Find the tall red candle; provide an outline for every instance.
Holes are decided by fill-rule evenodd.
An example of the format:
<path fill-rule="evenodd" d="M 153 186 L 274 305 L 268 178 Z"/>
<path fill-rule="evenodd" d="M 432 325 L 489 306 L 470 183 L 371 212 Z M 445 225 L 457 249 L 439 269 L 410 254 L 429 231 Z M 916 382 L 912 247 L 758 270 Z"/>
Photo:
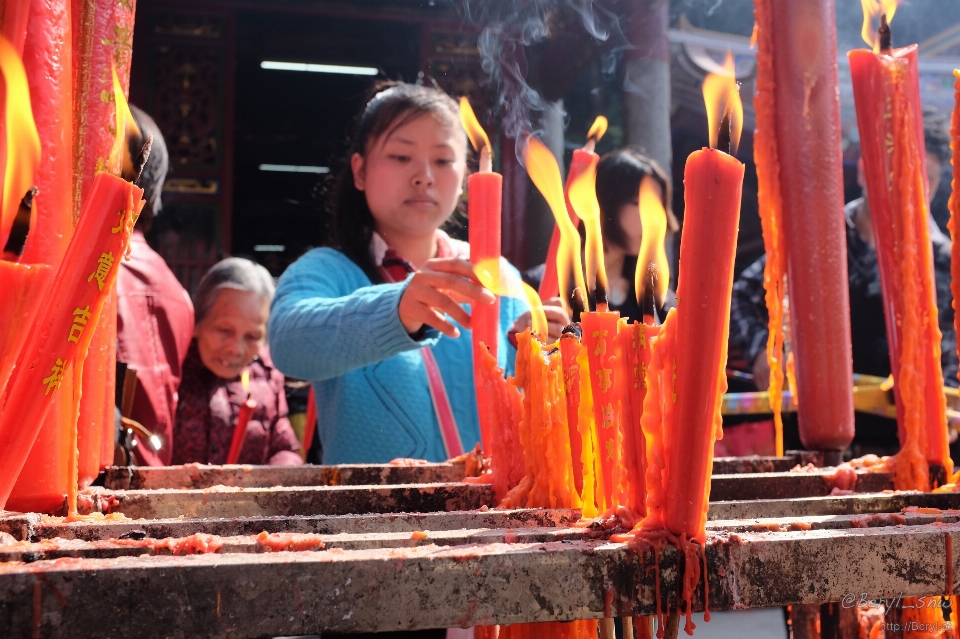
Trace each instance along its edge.
<path fill-rule="evenodd" d="M 87 199 L 79 224 L 55 279 L 48 299 L 56 301 L 42 308 L 20 359 L 21 364 L 0 415 L 0 466 L 6 470 L 0 476 L 0 509 L 5 505 L 37 436 L 40 424 L 54 402 L 70 367 L 78 357 L 82 359 L 93 336 L 86 327 L 95 325 L 116 276 L 120 260 L 127 249 L 135 218 L 142 206 L 142 190 L 121 179 L 105 173 L 100 173 Z"/>
<path fill-rule="evenodd" d="M 955 80 L 955 106 L 951 117 L 952 180 L 952 190 L 948 205 L 950 212 L 949 228 L 951 237 L 956 238 L 960 229 L 960 70 L 954 70 Z M 955 313 L 954 323 L 956 334 L 960 335 L 960 313 L 957 312 L 960 297 L 960 250 L 951 252 L 951 289 L 954 301 L 953 305 Z"/>
<path fill-rule="evenodd" d="M 480 155 L 480 170 L 468 177 L 468 237 L 470 248 L 470 261 L 475 265 L 487 260 L 501 260 L 501 248 L 502 175 L 492 172 L 492 149 L 489 139 L 477 119 L 465 96 L 460 102 L 461 120 L 473 146 Z M 473 354 L 474 379 L 482 445 L 488 452 L 495 436 L 493 430 L 496 418 L 492 399 L 483 384 L 483 354 L 486 350 L 497 360 L 499 337 L 500 301 L 498 297 L 494 304 L 473 304 L 471 311 L 471 334 Z"/>
<path fill-rule="evenodd" d="M 891 365 L 895 381 L 899 433 L 903 455 L 896 474 L 901 475 L 913 446 L 922 458 L 916 457 L 915 480 L 905 480 L 905 487 L 926 486 L 923 458 L 929 463 L 945 465 L 949 473 L 952 467 L 948 446 L 940 352 L 941 333 L 939 329 L 931 241 L 929 236 L 924 143 L 917 64 L 917 46 L 874 53 L 865 49 L 848 52 L 851 70 L 869 204 L 881 281 Z"/>
<path fill-rule="evenodd" d="M 732 156 L 714 149 L 701 149 L 688 156 L 684 176 L 685 206 L 679 265 L 676 317 L 675 384 L 675 422 L 665 425 L 667 476 L 664 483 L 668 492 L 664 524 L 670 531 L 703 541 L 714 443 L 718 435 L 722 435 L 720 412 L 721 397 L 726 388 L 725 372 L 731 298 L 744 166 Z"/>
<path fill-rule="evenodd" d="M 27 264 L 48 264 L 55 270 L 59 268 L 74 229 L 72 198 L 72 77 L 71 20 L 69 0 L 56 0 L 49 2 L 31 2 L 23 54 L 23 61 L 29 85 L 31 106 L 40 141 L 42 162 L 38 166 L 33 180 L 39 190 L 34 199 L 34 213 L 20 262 Z M 59 507 L 73 480 L 69 470 L 73 452 L 72 430 L 76 419 L 76 382 L 71 375 L 43 423 L 36 450 L 32 451 L 10 497 L 10 506 L 15 509 L 47 511 Z M 32 292 L 42 298 L 50 291 L 40 289 Z"/>
<path fill-rule="evenodd" d="M 541 299 L 549 299 L 560 295 L 557 268 L 557 256 L 560 246 L 561 234 L 559 226 L 555 224 L 549 245 L 543 273 L 538 292 Z M 568 170 L 564 193 L 567 211 L 573 226 L 579 226 L 580 219 L 569 200 L 569 187 L 591 164 L 595 166 L 599 160 L 599 156 L 590 150 L 584 149 L 575 149 L 573 154 L 570 166 Z"/>
<path fill-rule="evenodd" d="M 595 146 L 607 130 L 608 122 L 605 116 L 598 116 L 587 133 L 587 142 L 583 148 L 574 150 L 567 176 L 565 194 L 566 206 L 569 217 L 574 226 L 579 225 L 579 219 L 569 199 L 569 187 L 583 171 L 591 165 L 595 166 L 599 160 L 599 156 L 594 151 Z M 561 238 L 560 226 L 556 225 L 553 231 L 548 249 L 543 276 L 541 280 L 538 293 L 541 299 L 549 299 L 555 297 L 559 294 L 559 284 L 557 270 L 557 254 L 560 248 Z"/>
<path fill-rule="evenodd" d="M 790 0 L 758 0 L 768 6 L 769 25 L 758 24 L 758 30 L 768 29 L 771 37 L 758 40 L 771 48 L 758 50 L 758 57 L 771 58 L 774 82 L 771 89 L 776 113 L 775 131 L 783 211 L 784 235 L 788 240 L 787 259 L 791 321 L 796 367 L 800 437 L 807 449 L 837 451 L 845 449 L 853 439 L 852 362 L 842 174 L 842 159 L 834 0 L 813 0 L 801 3 Z M 828 300 L 830 312 L 823 310 Z"/>

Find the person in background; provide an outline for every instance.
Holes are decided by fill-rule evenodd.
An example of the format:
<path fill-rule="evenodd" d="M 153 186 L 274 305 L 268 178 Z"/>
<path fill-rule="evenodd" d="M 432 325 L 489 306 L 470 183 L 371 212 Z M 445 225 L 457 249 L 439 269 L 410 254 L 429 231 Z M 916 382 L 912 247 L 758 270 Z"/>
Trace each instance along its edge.
<path fill-rule="evenodd" d="M 858 162 L 858 181 L 865 195 L 845 205 L 847 254 L 850 302 L 853 369 L 855 373 L 886 377 L 891 373 L 880 279 L 862 161 Z M 732 297 L 730 337 L 742 350 L 747 361 L 752 363 L 752 373 L 758 389 L 767 390 L 770 372 L 766 357 L 767 320 L 763 283 L 764 256 L 745 269 L 734 284 Z M 945 385 L 957 387 L 957 356 L 950 282 L 951 243 L 927 213 L 934 263 L 939 324 L 943 337 L 941 344 L 941 364 Z M 856 416 L 856 434 L 853 444 L 853 455 L 895 453 L 899 448 L 896 420 L 858 412 Z M 939 185 L 943 165 L 950 161 L 950 142 L 944 123 L 930 111 L 923 116 L 929 187 L 927 193 L 928 205 Z M 824 300 L 825 312 L 829 312 L 829 300 Z"/>
<path fill-rule="evenodd" d="M 273 279 L 265 268 L 246 259 L 231 257 L 218 262 L 201 278 L 196 293 L 196 326 L 185 362 L 174 431 L 172 456 L 174 464 L 194 463 L 221 464 L 226 463 L 241 406 L 249 396 L 258 404 L 249 423 L 238 463 L 262 465 L 301 465 L 303 461 L 299 453 L 300 445 L 289 421 L 283 374 L 273 366 L 265 343 L 270 304 L 275 290 Z M 241 374 L 248 373 L 248 388 L 244 389 Z"/>
<path fill-rule="evenodd" d="M 635 288 L 635 275 L 642 238 L 642 230 L 639 207 L 639 189 L 643 180 L 647 179 L 660 199 L 667 217 L 667 239 L 680 228 L 671 210 L 671 187 L 667 175 L 656 162 L 633 149 L 626 148 L 603 155 L 597 166 L 596 189 L 601 215 L 601 225 L 604 247 L 604 263 L 608 280 L 608 299 L 610 310 L 619 311 L 621 316 L 637 322 L 642 321 L 642 314 Z M 669 289 L 662 308 L 657 309 L 663 321 L 667 309 L 675 305 L 675 292 Z"/>
<path fill-rule="evenodd" d="M 471 339 L 461 331 L 470 328 L 470 315 L 462 303 L 489 304 L 496 298 L 479 283 L 468 260 L 469 246 L 440 230 L 453 213 L 463 190 L 467 149 L 457 103 L 441 90 L 401 83 L 380 88 L 362 111 L 350 154 L 340 175 L 331 203 L 333 237 L 328 246 L 307 252 L 281 275 L 269 325 L 271 349 L 279 367 L 290 376 L 312 381 L 315 390 L 324 463 L 384 463 L 400 456 L 440 461 L 472 449 L 480 438 L 473 373 Z M 506 332 L 528 308 L 524 301 L 503 297 L 500 309 L 499 365 L 511 371 L 516 353 Z M 502 267 L 518 277 L 514 268 L 502 260 Z"/>
<path fill-rule="evenodd" d="M 156 451 L 146 436 L 137 432 L 136 461 L 142 465 L 169 465 L 171 461 L 173 429 L 183 362 L 193 333 L 194 311 L 189 295 L 161 257 L 148 244 L 144 235 L 161 210 L 161 193 L 169 165 L 168 154 L 163 136 L 153 119 L 134 105 L 129 105 L 140 134 L 129 134 L 127 141 L 129 158 L 137 158 L 149 134 L 153 136 L 151 152 L 139 180 L 139 186 L 143 188 L 145 204 L 133 232 L 129 259 L 121 260 L 117 280 L 117 360 L 138 373 L 130 417 L 160 439 L 161 447 Z M 124 379 L 117 379 L 117 386 L 122 387 Z"/>

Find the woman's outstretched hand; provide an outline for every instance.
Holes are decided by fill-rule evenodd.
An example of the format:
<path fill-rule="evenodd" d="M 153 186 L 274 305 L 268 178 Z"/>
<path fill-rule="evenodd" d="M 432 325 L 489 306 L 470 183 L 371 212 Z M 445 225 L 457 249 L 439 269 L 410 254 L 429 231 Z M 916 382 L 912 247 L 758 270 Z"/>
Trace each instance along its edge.
<path fill-rule="evenodd" d="M 446 313 L 463 327 L 470 328 L 470 316 L 459 304 L 477 302 L 491 304 L 496 300 L 495 295 L 481 285 L 474 273 L 472 265 L 469 261 L 457 258 L 436 258 L 427 261 L 412 277 L 400 300 L 398 311 L 400 319 L 406 331 L 413 336 L 425 325 L 435 329 L 454 339 L 460 335 L 458 328 L 444 317 Z"/>
<path fill-rule="evenodd" d="M 570 324 L 571 320 L 569 315 L 562 306 L 561 300 L 558 296 L 544 301 L 542 307 L 548 323 L 548 340 L 553 342 L 561 338 L 563 328 Z M 514 323 L 510 330 L 516 333 L 520 333 L 527 329 L 532 327 L 532 321 L 531 312 L 527 311 L 519 316 Z"/>

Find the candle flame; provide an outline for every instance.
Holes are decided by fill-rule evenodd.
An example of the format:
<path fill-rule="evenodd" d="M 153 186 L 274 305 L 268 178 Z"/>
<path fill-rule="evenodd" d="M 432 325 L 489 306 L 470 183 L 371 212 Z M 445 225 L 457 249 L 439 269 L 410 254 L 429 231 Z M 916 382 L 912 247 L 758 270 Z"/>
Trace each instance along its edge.
<path fill-rule="evenodd" d="M 880 41 L 878 32 L 880 16 L 885 14 L 887 23 L 890 24 L 898 7 L 899 0 L 861 0 L 863 15 L 863 22 L 861 35 L 866 44 L 870 45 L 875 54 L 880 52 Z"/>
<path fill-rule="evenodd" d="M 639 209 L 641 221 L 642 236 L 635 276 L 635 289 L 638 301 L 642 300 L 647 283 L 646 273 L 648 264 L 656 265 L 658 276 L 655 294 L 658 304 L 662 306 L 669 286 L 670 268 L 666 255 L 664 241 L 667 228 L 667 216 L 661 199 L 654 188 L 654 183 L 651 177 L 644 177 L 639 188 Z"/>
<path fill-rule="evenodd" d="M 569 310 L 567 299 L 572 288 L 569 281 L 569 274 L 572 263 L 575 285 L 586 291 L 580 252 L 580 236 L 569 216 L 566 207 L 562 182 L 557 161 L 549 149 L 535 137 L 529 136 L 524 151 L 524 160 L 527 172 L 531 180 L 546 200 L 558 226 L 561 236 L 560 246 L 557 254 L 557 272 L 561 296 L 565 307 Z"/>
<path fill-rule="evenodd" d="M 727 51 L 722 73 L 714 73 L 708 74 L 703 84 L 703 93 L 707 113 L 710 144 L 710 148 L 717 148 L 718 139 L 721 125 L 726 117 L 730 117 L 730 154 L 735 154 L 738 147 L 743 123 L 743 107 L 739 92 L 739 88 L 735 76 L 735 67 L 732 53 Z"/>
<path fill-rule="evenodd" d="M 125 142 L 129 133 L 139 136 L 139 131 L 129 107 L 113 61 L 111 61 L 111 68 L 113 88 L 113 100 L 116 106 L 115 125 L 115 139 L 107 163 L 107 168 L 114 174 L 119 176 L 126 169 L 132 169 L 132 160 L 127 153 L 124 153 Z"/>
<path fill-rule="evenodd" d="M 586 270 L 587 284 L 591 290 L 595 289 L 598 285 L 606 289 L 607 280 L 603 258 L 603 243 L 600 218 L 600 209 L 596 194 L 596 163 L 590 163 L 573 181 L 570 185 L 568 193 L 569 200 L 576 214 L 583 220 L 586 232 Z"/>
<path fill-rule="evenodd" d="M 587 139 L 598 143 L 608 129 L 608 121 L 606 117 L 600 114 L 594 121 L 587 134 Z"/>
<path fill-rule="evenodd" d="M 244 370 L 241 375 L 241 382 L 242 388 L 244 393 L 249 393 L 249 376 L 250 378 L 249 370 Z"/>
<path fill-rule="evenodd" d="M 5 244 L 24 195 L 32 187 L 41 156 L 40 140 L 33 117 L 28 82 L 23 62 L 8 38 L 0 36 L 0 68 L 6 87 L 5 107 L 6 151 L 6 163 L 3 181 L 2 201 L 0 201 L 0 249 Z"/>
<path fill-rule="evenodd" d="M 461 96 L 460 103 L 460 114 L 461 122 L 466 132 L 471 144 L 475 151 L 480 152 L 484 147 L 492 151 L 488 136 L 480 124 L 467 98 Z"/>
<path fill-rule="evenodd" d="M 548 334 L 548 323 L 543 308 L 542 302 L 537 292 L 513 273 L 512 271 L 501 269 L 501 260 L 497 258 L 486 258 L 481 260 L 475 265 L 473 270 L 477 277 L 484 286 L 496 295 L 526 300 L 530 306 L 533 330 L 545 339 Z"/>

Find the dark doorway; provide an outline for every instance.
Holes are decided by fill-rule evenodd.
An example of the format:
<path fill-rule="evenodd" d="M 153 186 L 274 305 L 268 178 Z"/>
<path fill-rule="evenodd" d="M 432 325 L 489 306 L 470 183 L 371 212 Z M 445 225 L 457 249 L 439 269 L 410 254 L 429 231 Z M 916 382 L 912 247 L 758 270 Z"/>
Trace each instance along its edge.
<path fill-rule="evenodd" d="M 420 38 L 418 25 L 399 21 L 378 21 L 286 13 L 245 12 L 237 15 L 236 58 L 233 254 L 250 257 L 263 264 L 276 275 L 305 251 L 323 242 L 324 222 L 317 195 L 326 181 L 336 173 L 344 153 L 347 133 L 373 82 L 385 78 L 415 81 L 420 67 Z M 377 76 L 368 76 L 267 69 L 260 68 L 263 61 L 372 67 L 380 70 Z M 329 173 L 262 170 L 263 165 L 328 168 Z"/>

